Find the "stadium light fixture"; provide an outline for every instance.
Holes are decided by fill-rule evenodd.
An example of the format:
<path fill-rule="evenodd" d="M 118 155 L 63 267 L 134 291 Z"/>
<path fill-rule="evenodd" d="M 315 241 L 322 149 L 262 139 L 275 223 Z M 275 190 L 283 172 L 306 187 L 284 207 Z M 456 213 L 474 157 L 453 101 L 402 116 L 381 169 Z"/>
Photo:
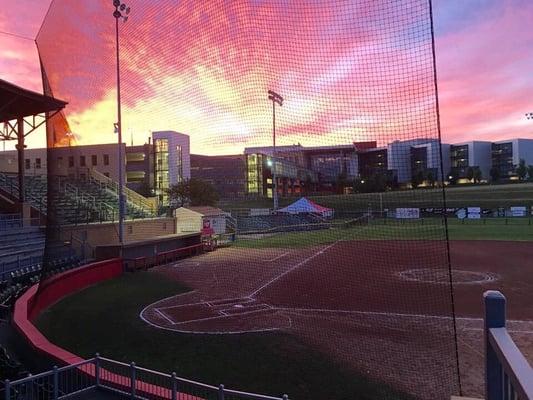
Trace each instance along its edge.
<path fill-rule="evenodd" d="M 268 100 L 272 101 L 273 111 L 273 153 L 272 157 L 273 161 L 272 171 L 273 183 L 273 198 L 274 206 L 273 204 L 274 211 L 277 210 L 278 206 L 277 178 L 276 169 L 276 141 L 275 118 L 275 106 L 276 102 L 279 106 L 283 106 L 283 97 L 272 90 L 268 90 Z"/>
<path fill-rule="evenodd" d="M 533 120 L 533 112 L 529 112 L 525 114 L 527 119 L 529 120 Z"/>
<path fill-rule="evenodd" d="M 125 208 L 124 185 L 124 177 L 123 175 L 124 165 L 122 149 L 122 135 L 121 112 L 120 81 L 120 69 L 119 46 L 119 26 L 118 21 L 121 19 L 126 22 L 131 9 L 119 0 L 113 0 L 113 5 L 115 8 L 113 15 L 115 19 L 116 56 L 117 91 L 117 122 L 114 126 L 118 136 L 118 157 L 119 191 L 118 195 L 119 217 L 119 226 L 118 228 L 119 244 L 123 246 L 124 240 L 124 230 Z"/>

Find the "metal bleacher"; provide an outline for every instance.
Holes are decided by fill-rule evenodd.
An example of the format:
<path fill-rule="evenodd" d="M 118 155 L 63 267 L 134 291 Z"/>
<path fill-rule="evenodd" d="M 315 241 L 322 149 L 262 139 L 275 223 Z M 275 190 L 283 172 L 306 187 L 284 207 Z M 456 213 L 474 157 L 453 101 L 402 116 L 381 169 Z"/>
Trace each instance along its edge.
<path fill-rule="evenodd" d="M 52 217 L 60 223 L 69 223 L 73 224 L 82 223 L 113 221 L 118 220 L 118 194 L 116 186 L 95 177 L 96 172 L 92 172 L 88 177 L 81 179 L 59 176 L 52 177 L 51 186 L 56 189 L 48 191 L 48 178 L 44 175 L 25 176 L 25 195 L 28 202 L 37 210 L 43 214 L 48 214 L 48 196 L 51 192 L 54 197 L 52 200 L 55 206 Z M 154 216 L 152 210 L 146 202 L 142 202 L 141 196 L 132 193 L 128 189 L 126 193 L 127 197 L 126 210 L 126 218 L 131 219 L 145 218 Z M 0 173 L 0 190 L 14 196 L 18 195 L 18 182 L 15 174 Z"/>

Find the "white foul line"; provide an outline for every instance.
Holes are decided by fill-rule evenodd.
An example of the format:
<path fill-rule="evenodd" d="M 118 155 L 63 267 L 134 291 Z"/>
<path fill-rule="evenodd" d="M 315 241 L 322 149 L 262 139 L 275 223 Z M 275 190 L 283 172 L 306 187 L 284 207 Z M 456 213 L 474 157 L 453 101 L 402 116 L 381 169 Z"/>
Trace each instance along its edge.
<path fill-rule="evenodd" d="M 322 254 L 326 251 L 331 248 L 339 242 L 337 241 L 321 250 L 292 267 L 263 285 L 247 296 L 252 297 L 270 285 L 301 266 L 305 264 L 311 260 Z"/>

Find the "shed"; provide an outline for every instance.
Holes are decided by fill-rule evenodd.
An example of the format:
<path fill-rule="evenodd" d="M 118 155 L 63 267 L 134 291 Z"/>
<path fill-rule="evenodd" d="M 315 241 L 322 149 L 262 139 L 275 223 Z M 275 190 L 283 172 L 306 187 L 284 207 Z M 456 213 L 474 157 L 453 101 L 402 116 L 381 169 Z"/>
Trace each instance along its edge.
<path fill-rule="evenodd" d="M 183 233 L 190 232 L 200 232 L 203 230 L 211 230 L 215 234 L 224 234 L 226 231 L 226 215 L 224 211 L 218 208 L 207 206 L 200 206 L 194 207 L 181 207 L 175 210 L 175 214 L 177 227 L 177 232 Z"/>

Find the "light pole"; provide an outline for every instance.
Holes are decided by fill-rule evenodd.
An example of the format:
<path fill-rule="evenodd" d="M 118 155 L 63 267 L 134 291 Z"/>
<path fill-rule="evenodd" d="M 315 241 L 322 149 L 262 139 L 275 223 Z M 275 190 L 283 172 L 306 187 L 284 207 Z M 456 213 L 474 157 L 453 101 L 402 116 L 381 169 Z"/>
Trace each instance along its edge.
<path fill-rule="evenodd" d="M 268 99 L 272 101 L 273 111 L 273 158 L 272 172 L 273 188 L 273 193 L 274 211 L 276 211 L 278 207 L 277 177 L 276 164 L 276 141 L 275 118 L 275 106 L 276 102 L 279 106 L 283 106 L 283 99 L 280 95 L 270 89 L 268 92 Z"/>
<path fill-rule="evenodd" d="M 122 246 L 124 242 L 123 238 L 124 226 L 124 205 L 124 192 L 123 188 L 124 184 L 123 170 L 122 143 L 121 111 L 120 82 L 120 72 L 119 49 L 119 26 L 118 22 L 120 18 L 125 22 L 127 21 L 130 8 L 119 0 L 113 0 L 113 5 L 115 9 L 113 16 L 115 19 L 116 57 L 117 89 L 117 118 L 116 129 L 118 136 L 118 160 L 119 188 L 118 192 L 119 212 L 119 228 L 118 230 L 119 242 Z"/>

